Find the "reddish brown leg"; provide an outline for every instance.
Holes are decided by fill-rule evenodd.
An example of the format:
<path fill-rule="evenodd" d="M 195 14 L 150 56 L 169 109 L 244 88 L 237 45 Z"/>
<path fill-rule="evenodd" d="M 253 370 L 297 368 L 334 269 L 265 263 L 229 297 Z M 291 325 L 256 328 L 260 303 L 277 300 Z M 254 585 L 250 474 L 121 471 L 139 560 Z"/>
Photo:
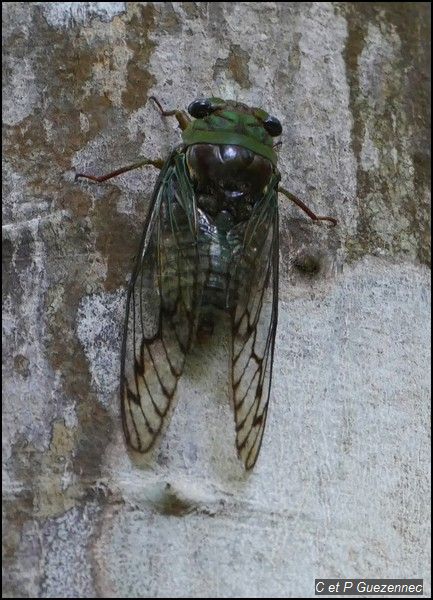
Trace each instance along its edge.
<path fill-rule="evenodd" d="M 134 169 L 147 165 L 151 165 L 159 169 L 163 168 L 164 162 L 162 159 L 158 159 L 154 160 L 150 159 L 144 159 L 141 161 L 133 164 L 116 170 L 105 175 L 101 176 L 96 176 L 88 174 L 78 173 L 75 176 L 75 181 L 79 178 L 86 178 L 99 183 L 106 181 L 119 175 Z"/>
<path fill-rule="evenodd" d="M 180 129 L 183 130 L 187 127 L 191 120 L 186 112 L 174 109 L 175 110 L 164 110 L 157 98 L 152 95 L 149 99 L 154 101 L 158 108 L 160 112 L 161 116 L 175 116 L 179 124 Z"/>
<path fill-rule="evenodd" d="M 335 226 L 339 222 L 335 218 L 331 217 L 323 216 L 318 216 L 314 213 L 300 200 L 295 196 L 283 188 L 279 187 L 278 191 L 284 195 L 296 204 L 300 208 L 314 221 L 329 221 Z"/>

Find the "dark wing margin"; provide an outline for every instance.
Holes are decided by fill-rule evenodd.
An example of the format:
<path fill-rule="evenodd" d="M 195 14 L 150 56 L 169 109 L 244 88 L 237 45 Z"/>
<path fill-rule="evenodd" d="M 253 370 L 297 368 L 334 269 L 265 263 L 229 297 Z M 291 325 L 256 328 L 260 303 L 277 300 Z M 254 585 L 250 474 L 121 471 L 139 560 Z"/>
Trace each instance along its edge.
<path fill-rule="evenodd" d="M 199 263 L 195 196 L 186 168 L 184 152 L 175 151 L 168 159 L 156 184 L 144 229 L 139 252 L 129 286 L 126 310 L 121 359 L 121 406 L 123 427 L 127 443 L 134 449 L 144 453 L 150 450 L 170 417 L 178 381 L 183 371 L 186 356 L 191 346 L 197 322 L 202 286 L 199 280 Z"/>
<path fill-rule="evenodd" d="M 277 175 L 270 186 L 267 193 L 255 208 L 246 230 L 243 244 L 235 260 L 235 267 L 232 277 L 232 286 L 236 301 L 231 317 L 232 342 L 231 353 L 231 383 L 236 429 L 236 445 L 239 456 L 248 471 L 255 466 L 260 450 L 266 421 L 271 385 L 273 358 L 278 312 L 279 227 L 277 197 Z"/>

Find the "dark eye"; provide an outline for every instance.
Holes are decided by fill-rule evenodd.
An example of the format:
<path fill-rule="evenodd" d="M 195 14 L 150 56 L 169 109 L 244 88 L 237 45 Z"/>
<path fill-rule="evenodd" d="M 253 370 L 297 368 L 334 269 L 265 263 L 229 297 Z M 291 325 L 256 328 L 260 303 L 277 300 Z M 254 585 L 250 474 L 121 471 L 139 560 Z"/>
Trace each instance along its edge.
<path fill-rule="evenodd" d="M 269 134 L 270 136 L 275 137 L 281 135 L 282 131 L 282 127 L 280 122 L 276 117 L 270 116 L 264 121 L 264 126 L 266 130 Z"/>
<path fill-rule="evenodd" d="M 213 105 L 210 99 L 199 99 L 192 102 L 189 106 L 188 111 L 191 116 L 195 118 L 202 118 L 212 113 L 215 107 Z"/>

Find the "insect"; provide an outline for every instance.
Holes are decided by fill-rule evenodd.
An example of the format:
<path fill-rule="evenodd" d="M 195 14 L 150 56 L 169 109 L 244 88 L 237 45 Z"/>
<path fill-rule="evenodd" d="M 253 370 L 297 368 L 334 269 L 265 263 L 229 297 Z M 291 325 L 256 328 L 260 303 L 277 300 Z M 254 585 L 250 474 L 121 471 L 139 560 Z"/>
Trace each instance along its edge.
<path fill-rule="evenodd" d="M 305 204 L 280 186 L 274 140 L 283 133 L 280 121 L 263 110 L 237 102 L 218 98 L 206 98 L 193 101 L 186 112 L 179 110 L 164 110 L 158 100 L 151 97 L 163 117 L 175 116 L 182 131 L 182 142 L 165 161 L 145 159 L 100 177 L 84 174 L 75 175 L 100 182 L 148 164 L 161 170 L 154 190 L 128 292 L 121 360 L 121 405 L 123 426 L 127 443 L 135 450 L 145 453 L 152 448 L 170 414 L 178 382 L 184 369 L 186 358 L 198 336 L 211 334 L 219 315 L 225 314 L 229 324 L 231 341 L 230 382 L 235 419 L 237 453 L 248 471 L 256 464 L 262 442 L 269 402 L 278 308 L 279 229 L 277 196 L 280 192 L 293 201 L 315 221 L 327 221 L 335 225 L 336 219 L 315 215 Z"/>

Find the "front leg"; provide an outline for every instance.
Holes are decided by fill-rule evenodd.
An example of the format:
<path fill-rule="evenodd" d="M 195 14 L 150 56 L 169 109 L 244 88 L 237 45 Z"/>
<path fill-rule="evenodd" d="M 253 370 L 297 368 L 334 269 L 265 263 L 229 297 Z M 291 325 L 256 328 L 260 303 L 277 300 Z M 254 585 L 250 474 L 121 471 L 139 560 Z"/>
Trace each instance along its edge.
<path fill-rule="evenodd" d="M 156 97 L 152 96 L 148 98 L 154 101 L 158 108 L 160 112 L 161 116 L 165 117 L 169 116 L 173 116 L 177 119 L 179 126 L 182 131 L 187 128 L 191 121 L 189 115 L 185 111 L 177 110 L 179 109 L 167 110 L 163 109 L 162 105 Z"/>
<path fill-rule="evenodd" d="M 283 188 L 279 187 L 277 191 L 284 195 L 296 204 L 300 208 L 314 221 L 327 221 L 331 222 L 335 227 L 338 222 L 335 218 L 326 216 L 318 216 L 312 211 L 300 200 L 295 196 L 288 191 Z"/>

